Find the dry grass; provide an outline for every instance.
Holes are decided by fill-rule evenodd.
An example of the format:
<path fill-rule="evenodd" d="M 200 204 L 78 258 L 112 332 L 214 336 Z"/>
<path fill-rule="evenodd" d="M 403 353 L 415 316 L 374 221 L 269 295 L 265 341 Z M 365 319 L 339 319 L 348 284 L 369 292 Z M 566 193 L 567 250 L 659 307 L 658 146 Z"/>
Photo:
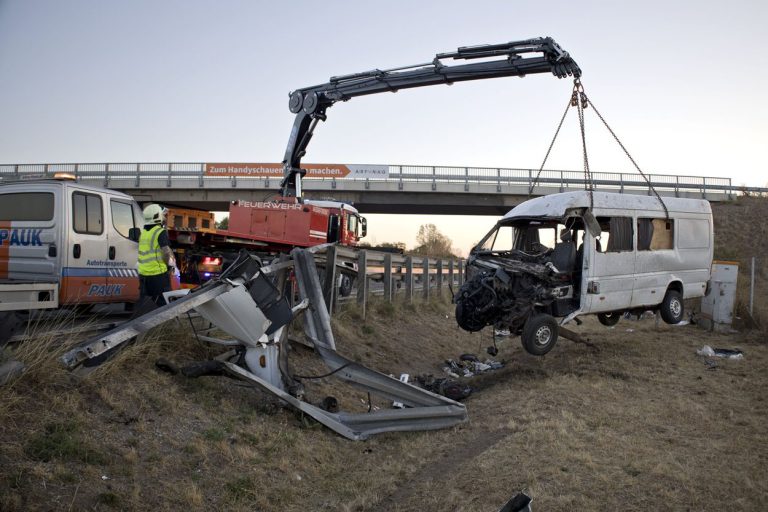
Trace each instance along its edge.
<path fill-rule="evenodd" d="M 157 371 L 151 363 L 160 356 L 183 362 L 208 357 L 207 349 L 198 346 L 184 329 L 169 330 L 128 349 L 81 381 L 51 365 L 48 374 L 30 374 L 0 392 L 5 411 L 0 429 L 0 510 L 72 509 L 119 510 L 436 510 L 496 510 L 518 490 L 527 490 L 543 510 L 729 509 L 763 510 L 768 492 L 765 386 L 768 350 L 757 335 L 737 338 L 703 332 L 692 326 L 655 328 L 652 319 L 644 322 L 622 322 L 612 330 L 588 320 L 582 328 L 600 350 L 562 340 L 550 355 L 540 359 L 525 354 L 516 339 L 502 343 L 499 357 L 507 360 L 506 368 L 471 381 L 478 389 L 467 401 L 471 423 L 443 431 L 383 434 L 363 443 L 349 442 L 288 409 L 274 408 L 263 394 L 226 378 L 210 377 L 193 380 Z M 339 351 L 385 373 L 439 373 L 441 360 L 488 346 L 488 335 L 470 335 L 457 329 L 448 303 L 438 302 L 426 306 L 374 305 L 366 322 L 351 308 L 334 320 Z M 712 371 L 694 351 L 703 344 L 741 347 L 747 355 L 743 361 L 719 361 Z M 358 395 L 329 386 L 346 409 L 357 407 Z M 292 355 L 295 366 L 310 365 L 308 353 L 301 348 Z M 324 397 L 323 388 L 310 397 Z"/>

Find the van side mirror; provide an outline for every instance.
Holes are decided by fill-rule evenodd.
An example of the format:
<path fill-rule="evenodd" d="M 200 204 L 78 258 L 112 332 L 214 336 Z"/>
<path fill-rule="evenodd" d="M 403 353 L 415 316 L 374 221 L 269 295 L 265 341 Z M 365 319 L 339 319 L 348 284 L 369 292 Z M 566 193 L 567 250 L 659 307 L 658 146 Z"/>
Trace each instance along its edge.
<path fill-rule="evenodd" d="M 138 242 L 140 238 L 141 233 L 141 229 L 136 227 L 134 227 L 129 229 L 128 236 L 129 239 L 135 242 Z"/>

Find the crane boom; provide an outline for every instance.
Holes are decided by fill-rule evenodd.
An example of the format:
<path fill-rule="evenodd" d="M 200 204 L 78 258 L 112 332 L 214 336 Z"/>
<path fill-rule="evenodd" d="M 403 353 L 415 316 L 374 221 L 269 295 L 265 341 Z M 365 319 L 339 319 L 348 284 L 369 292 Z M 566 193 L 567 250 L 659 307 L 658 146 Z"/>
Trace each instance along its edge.
<path fill-rule="evenodd" d="M 573 59 L 551 38 L 545 37 L 498 44 L 461 47 L 454 52 L 437 54 L 432 62 L 384 70 L 379 69 L 346 75 L 331 77 L 327 83 L 295 90 L 290 94 L 289 110 L 296 115 L 283 160 L 284 177 L 281 184 L 281 196 L 301 198 L 301 178 L 306 172 L 299 167 L 318 121 L 326 119 L 326 110 L 338 101 L 346 101 L 354 97 L 385 92 L 395 92 L 402 89 L 453 83 L 463 81 L 519 76 L 536 73 L 552 73 L 560 79 L 569 76 L 580 77 L 581 70 Z M 440 61 L 448 59 L 459 60 L 486 59 L 481 61 L 463 64 L 447 65 Z"/>

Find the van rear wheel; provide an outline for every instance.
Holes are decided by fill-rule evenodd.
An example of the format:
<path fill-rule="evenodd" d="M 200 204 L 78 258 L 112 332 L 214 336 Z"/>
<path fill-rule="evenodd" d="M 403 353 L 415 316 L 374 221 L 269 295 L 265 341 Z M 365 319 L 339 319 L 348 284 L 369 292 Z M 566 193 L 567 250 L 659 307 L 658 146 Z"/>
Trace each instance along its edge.
<path fill-rule="evenodd" d="M 556 344 L 558 337 L 558 324 L 553 316 L 546 314 L 534 314 L 528 318 L 523 328 L 521 339 L 524 349 L 530 354 L 539 356 L 544 355 L 550 351 Z"/>
<path fill-rule="evenodd" d="M 677 324 L 683 319 L 684 313 L 684 306 L 682 296 L 682 294 L 678 291 L 670 289 L 666 293 L 660 309 L 660 313 L 663 320 L 668 324 Z"/>
<path fill-rule="evenodd" d="M 612 312 L 608 313 L 600 313 L 597 315 L 600 323 L 606 326 L 610 327 L 616 325 L 619 321 L 622 315 L 622 312 Z"/>

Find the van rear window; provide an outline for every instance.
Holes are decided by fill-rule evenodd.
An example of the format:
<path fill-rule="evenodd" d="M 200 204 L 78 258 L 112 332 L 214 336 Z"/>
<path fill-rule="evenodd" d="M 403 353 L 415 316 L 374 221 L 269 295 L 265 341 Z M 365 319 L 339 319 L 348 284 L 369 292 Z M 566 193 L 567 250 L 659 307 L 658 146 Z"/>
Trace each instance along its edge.
<path fill-rule="evenodd" d="M 54 213 L 54 194 L 49 192 L 24 192 L 22 193 L 9 193 L 0 195 L 0 221 L 49 221 L 53 219 Z"/>

